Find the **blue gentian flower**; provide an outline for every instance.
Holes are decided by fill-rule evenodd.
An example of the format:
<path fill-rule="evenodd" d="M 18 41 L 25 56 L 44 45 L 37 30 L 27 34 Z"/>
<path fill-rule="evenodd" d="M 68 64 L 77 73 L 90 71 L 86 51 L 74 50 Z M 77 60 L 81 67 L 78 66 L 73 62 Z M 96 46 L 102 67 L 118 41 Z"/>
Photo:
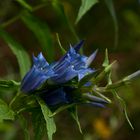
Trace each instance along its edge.
<path fill-rule="evenodd" d="M 103 99 L 99 97 L 94 96 L 89 93 L 85 93 L 83 94 L 79 92 L 78 91 L 75 95 L 75 90 L 77 90 L 76 88 L 69 86 L 62 86 L 60 87 L 49 89 L 42 91 L 41 92 L 40 96 L 45 102 L 48 106 L 56 109 L 57 108 L 63 105 L 66 105 L 74 103 L 79 105 L 81 104 L 90 105 L 98 107 L 104 107 L 104 105 L 108 103 L 108 102 Z"/>
<path fill-rule="evenodd" d="M 55 74 L 53 70 L 52 71 L 52 66 L 48 64 L 48 63 L 43 56 L 41 52 L 37 57 L 33 56 L 33 65 L 29 72 L 26 74 L 21 83 L 21 91 L 25 92 L 25 93 L 34 91 L 36 89 L 42 85 L 45 81 L 51 77 L 55 76 Z"/>
<path fill-rule="evenodd" d="M 80 41 L 79 43 L 74 46 L 70 46 L 70 48 L 66 54 L 57 62 L 53 63 L 50 66 L 48 63 L 41 53 L 37 56 L 38 57 L 33 56 L 33 65 L 29 72 L 26 74 L 21 83 L 21 91 L 25 92 L 26 93 L 31 93 L 35 91 L 36 90 L 38 90 L 39 94 L 40 97 L 45 101 L 48 106 L 57 108 L 58 106 L 74 103 L 81 104 L 90 104 L 96 106 L 103 107 L 106 102 L 105 100 L 87 93 L 84 94 L 79 92 L 78 94 L 75 94 L 75 90 L 77 91 L 79 90 L 74 87 L 74 89 L 71 85 L 67 86 L 64 84 L 76 77 L 78 77 L 78 81 L 79 81 L 85 76 L 88 74 L 95 72 L 95 69 L 93 69 L 89 68 L 89 66 L 96 56 L 97 50 L 91 55 L 88 57 L 84 55 L 79 54 L 78 52 L 81 47 L 82 47 L 84 41 Z M 38 88 L 42 86 L 47 80 L 53 82 L 53 86 L 49 81 L 48 83 L 48 87 L 43 87 L 39 89 Z"/>
<path fill-rule="evenodd" d="M 79 81 L 86 75 L 91 73 L 95 72 L 95 70 L 88 67 L 94 59 L 96 55 L 97 51 L 97 50 L 89 57 L 84 56 L 86 55 L 80 55 L 78 52 L 81 47 L 82 47 L 83 43 L 83 41 L 79 41 L 81 42 L 79 43 L 73 47 L 71 45 L 69 51 L 57 62 L 56 63 L 53 68 L 54 72 L 55 72 L 56 76 L 52 77 L 51 80 L 55 83 L 65 83 L 70 80 L 77 76 Z"/>

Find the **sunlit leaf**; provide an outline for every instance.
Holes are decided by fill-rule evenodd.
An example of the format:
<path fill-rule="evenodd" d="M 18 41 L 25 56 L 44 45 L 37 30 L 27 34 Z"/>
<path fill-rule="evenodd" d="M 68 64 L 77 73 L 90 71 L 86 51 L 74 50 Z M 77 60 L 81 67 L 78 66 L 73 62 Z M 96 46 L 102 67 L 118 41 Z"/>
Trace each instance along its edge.
<path fill-rule="evenodd" d="M 44 118 L 46 122 L 46 126 L 48 135 L 48 139 L 51 140 L 52 140 L 53 135 L 56 131 L 56 127 L 53 117 L 48 117 L 51 116 L 52 113 L 45 103 L 44 101 L 39 98 L 37 98 L 38 102 L 40 105 Z"/>
<path fill-rule="evenodd" d="M 113 19 L 115 31 L 115 34 L 114 45 L 116 49 L 118 42 L 118 23 L 116 15 L 115 10 L 113 3 L 113 0 L 105 0 L 105 2 L 110 13 Z"/>
<path fill-rule="evenodd" d="M 22 77 L 26 74 L 29 69 L 31 65 L 29 57 L 25 50 L 23 48 L 21 44 L 17 42 L 14 38 L 1 28 L 0 29 L 0 37 L 4 39 L 4 41 L 8 44 L 10 48 L 16 56 L 19 64 L 21 77 Z"/>
<path fill-rule="evenodd" d="M 38 40 L 42 49 L 44 54 L 45 54 L 46 57 L 49 62 L 52 62 L 54 58 L 54 50 L 52 40 L 51 33 L 49 28 L 47 24 L 36 17 L 32 15 L 32 14 L 27 11 L 24 11 L 22 14 L 21 18 L 22 20 L 25 24 L 34 34 Z"/>
<path fill-rule="evenodd" d="M 0 99 L 0 122 L 2 122 L 4 120 L 14 120 L 15 118 L 15 114 L 8 106 L 4 101 Z"/>
<path fill-rule="evenodd" d="M 93 6 L 99 1 L 97 0 L 82 0 L 82 3 L 80 7 L 76 21 L 76 25 L 80 20 L 92 7 Z"/>

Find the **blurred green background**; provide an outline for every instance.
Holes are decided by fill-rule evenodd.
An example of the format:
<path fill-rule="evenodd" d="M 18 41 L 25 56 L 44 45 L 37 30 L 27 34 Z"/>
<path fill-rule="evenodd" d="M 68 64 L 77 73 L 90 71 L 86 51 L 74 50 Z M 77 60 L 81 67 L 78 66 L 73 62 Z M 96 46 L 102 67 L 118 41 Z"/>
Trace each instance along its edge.
<path fill-rule="evenodd" d="M 81 39 L 86 40 L 83 48 L 84 54 L 89 55 L 96 49 L 99 49 L 96 59 L 93 63 L 93 67 L 100 70 L 104 56 L 105 49 L 108 48 L 110 61 L 117 60 L 117 62 L 112 69 L 113 73 L 112 77 L 114 82 L 121 78 L 134 72 L 140 68 L 140 0 L 101 0 L 89 9 L 77 24 L 75 23 L 81 3 L 81 0 L 31 0 L 25 1 L 30 5 L 27 5 L 19 0 L 0 0 L 0 25 L 13 37 L 19 42 L 20 42 L 31 58 L 32 54 L 36 55 L 42 50 L 48 61 L 57 60 L 61 55 L 56 36 L 58 32 L 63 48 L 68 49 L 70 44 L 75 44 Z M 125 118 L 122 111 L 119 107 L 117 102 L 114 101 L 110 106 L 104 109 L 99 109 L 86 106 L 79 106 L 79 117 L 83 130 L 83 135 L 80 134 L 74 121 L 73 121 L 66 111 L 56 116 L 57 132 L 54 137 L 54 140 L 126 140 L 131 139 L 136 140 L 140 140 L 140 93 L 139 95 L 140 87 L 140 79 L 138 79 L 130 85 L 119 89 L 119 95 L 125 99 L 127 106 L 130 119 L 135 129 L 132 131 Z M 0 75 L 1 79 L 13 79 L 19 81 L 19 68 L 17 60 L 5 41 L 0 37 Z M 12 122 L 0 123 L 0 140 L 24 140 L 22 132 L 17 122 L 13 125 Z M 14 91 L 0 91 L 1 92 L 0 96 L 9 102 L 14 94 Z M 43 38 L 42 30 L 46 31 L 46 39 Z M 30 130 L 32 136 L 32 127 L 28 126 Z M 41 46 L 48 44 L 46 48 Z M 41 41 L 45 43 L 40 44 Z"/>

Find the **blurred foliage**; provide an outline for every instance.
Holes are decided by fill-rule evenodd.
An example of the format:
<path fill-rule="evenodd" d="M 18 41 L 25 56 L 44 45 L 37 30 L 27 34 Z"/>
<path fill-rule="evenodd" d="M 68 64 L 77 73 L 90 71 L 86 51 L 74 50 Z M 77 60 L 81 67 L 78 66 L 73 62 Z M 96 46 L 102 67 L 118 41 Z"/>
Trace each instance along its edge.
<path fill-rule="evenodd" d="M 30 64 L 28 55 L 25 51 L 29 52 L 30 55 L 35 54 L 41 51 L 45 54 L 48 61 L 56 60 L 60 55 L 61 52 L 58 46 L 56 34 L 58 32 L 61 45 L 67 50 L 70 43 L 73 44 L 81 39 L 85 39 L 85 47 L 83 48 L 87 54 L 92 53 L 96 48 L 100 49 L 96 60 L 94 63 L 94 67 L 98 68 L 100 66 L 103 59 L 103 52 L 107 47 L 109 51 L 110 60 L 117 59 L 118 61 L 113 68 L 113 74 L 112 76 L 114 81 L 118 80 L 121 77 L 131 73 L 140 68 L 139 62 L 140 58 L 140 1 L 138 0 L 100 0 L 96 4 L 97 0 L 92 1 L 88 0 L 68 0 L 70 1 L 62 0 L 5 0 L 0 2 L 0 34 L 1 38 L 0 43 L 0 76 L 3 79 L 11 79 L 20 80 L 19 73 L 20 73 L 22 77 L 29 68 Z M 134 131 L 131 130 L 123 117 L 119 112 L 116 102 L 113 109 L 107 108 L 103 110 L 90 108 L 80 108 L 79 118 L 83 129 L 83 135 L 81 136 L 74 126 L 75 124 L 67 114 L 67 112 L 62 113 L 56 118 L 58 129 L 54 139 L 57 140 L 82 140 L 124 140 L 131 139 L 138 140 L 140 136 L 139 132 L 140 128 L 140 121 L 139 117 L 140 113 L 140 105 L 139 101 L 140 97 L 139 93 L 140 87 L 139 89 L 140 80 L 136 80 L 130 87 L 119 88 L 119 94 L 124 98 L 129 109 L 129 115 L 135 129 Z M 0 122 L 0 139 L 9 140 L 24 139 L 18 123 L 16 121 L 13 126 L 10 121 L 6 121 L 6 123 Z M 3 89 L 0 89 L 0 97 L 6 99 L 8 103 L 12 95 L 15 95 L 15 89 L 8 89 L 14 93 L 11 95 Z M 20 64 L 20 70 L 19 70 L 16 58 L 10 51 L 12 50 L 14 54 L 22 60 Z M 30 130 L 28 130 L 32 135 L 32 130 L 31 126 L 25 126 Z M 23 119 L 23 128 L 26 124 Z M 22 117 L 18 119 L 22 119 Z"/>

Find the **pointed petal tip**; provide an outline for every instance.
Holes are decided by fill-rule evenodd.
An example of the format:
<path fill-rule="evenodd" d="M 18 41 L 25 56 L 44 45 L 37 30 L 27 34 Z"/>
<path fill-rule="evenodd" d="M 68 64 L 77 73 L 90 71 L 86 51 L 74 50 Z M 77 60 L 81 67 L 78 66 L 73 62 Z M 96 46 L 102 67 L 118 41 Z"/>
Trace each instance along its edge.
<path fill-rule="evenodd" d="M 98 51 L 98 49 L 96 49 L 88 58 L 86 64 L 88 67 L 90 65 L 95 58 Z"/>
<path fill-rule="evenodd" d="M 74 44 L 74 48 L 77 53 L 83 45 L 85 41 L 86 40 L 80 40 L 75 46 Z"/>

